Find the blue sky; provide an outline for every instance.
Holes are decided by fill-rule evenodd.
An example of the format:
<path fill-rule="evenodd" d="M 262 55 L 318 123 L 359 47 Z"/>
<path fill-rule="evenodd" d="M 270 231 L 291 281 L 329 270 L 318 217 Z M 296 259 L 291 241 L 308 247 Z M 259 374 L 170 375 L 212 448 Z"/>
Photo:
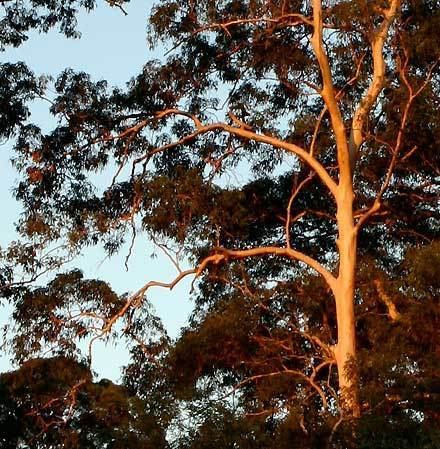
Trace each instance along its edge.
<path fill-rule="evenodd" d="M 78 28 L 82 35 L 81 39 L 67 39 L 55 31 L 45 35 L 34 33 L 24 45 L 17 49 L 11 49 L 0 55 L 2 61 L 25 61 L 36 74 L 49 74 L 55 76 L 67 67 L 88 72 L 95 80 L 106 79 L 112 85 L 123 86 L 131 77 L 136 75 L 147 60 L 161 57 L 160 52 L 152 53 L 147 46 L 146 39 L 147 16 L 153 1 L 132 0 L 125 8 L 128 13 L 125 17 L 119 9 L 109 7 L 104 1 L 98 1 L 98 8 L 89 14 L 81 13 L 78 19 Z M 171 281 L 176 273 L 169 261 L 162 257 L 154 259 L 150 257 L 154 247 L 146 241 L 145 236 L 140 236 L 126 272 L 124 265 L 125 251 L 119 256 L 108 260 L 100 250 L 93 250 L 85 252 L 76 264 L 89 277 L 97 277 L 109 281 L 117 292 L 135 291 L 149 280 Z M 179 285 L 172 293 L 162 290 L 156 290 L 147 298 L 154 306 L 158 315 L 162 318 L 170 334 L 175 337 L 192 309 L 188 299 L 190 284 L 189 280 Z M 0 187 L 3 194 L 2 204 L 3 216 L 0 232 L 0 245 L 5 245 L 15 237 L 13 224 L 21 210 L 12 198 L 11 193 L 16 177 L 9 160 L 11 156 L 9 144 L 5 143 L 0 149 Z M 119 378 L 119 368 L 126 359 L 126 352 L 124 347 L 105 347 L 99 344 L 94 351 L 94 368 L 103 376 L 113 379 Z M 47 105 L 40 102 L 32 106 L 32 120 L 39 123 L 44 129 L 50 129 L 53 124 L 53 119 L 47 112 Z M 8 368 L 7 359 L 0 354 L 0 372 Z M 4 307 L 0 312 L 4 321 L 7 311 Z"/>

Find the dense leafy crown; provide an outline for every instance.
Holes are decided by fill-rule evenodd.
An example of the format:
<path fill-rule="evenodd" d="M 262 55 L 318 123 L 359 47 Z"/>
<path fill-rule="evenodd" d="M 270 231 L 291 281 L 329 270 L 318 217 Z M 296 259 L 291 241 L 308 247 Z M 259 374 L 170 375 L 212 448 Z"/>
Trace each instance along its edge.
<path fill-rule="evenodd" d="M 2 293 L 15 305 L 16 330 L 14 346 L 18 360 L 27 360 L 49 346 L 75 356 L 80 337 L 100 338 L 117 333 L 116 320 L 123 320 L 123 332 L 131 341 L 132 361 L 125 371 L 125 393 L 154 405 L 156 418 L 177 447 L 205 448 L 212 447 L 290 447 L 435 448 L 438 443 L 439 268 L 440 112 L 440 3 L 435 1 L 322 1 L 323 37 L 342 123 L 354 141 L 362 134 L 351 163 L 355 199 L 353 216 L 359 228 L 356 303 L 357 358 L 346 370 L 358 379 L 361 420 L 346 420 L 338 400 L 338 381 L 332 349 L 338 340 L 336 311 L 329 285 L 305 264 L 284 256 L 294 250 L 313 258 L 327 277 L 339 270 L 337 208 L 332 189 L 342 177 L 335 123 L 320 89 L 326 82 L 313 45 L 315 26 L 312 3 L 301 1 L 159 1 L 152 9 L 148 39 L 152 46 L 164 43 L 171 49 L 163 60 L 150 61 L 121 89 L 67 68 L 55 81 L 51 110 L 58 124 L 49 134 L 28 120 L 27 102 L 44 92 L 45 84 L 21 64 L 0 66 L 0 135 L 15 138 L 15 164 L 23 176 L 15 191 L 25 210 L 18 227 L 26 243 L 6 250 Z M 119 297 L 102 281 L 86 280 L 78 270 L 60 274 L 45 287 L 15 284 L 10 264 L 18 263 L 34 277 L 47 266 L 59 265 L 64 255 L 48 256 L 44 249 L 60 241 L 70 257 L 90 245 L 101 244 L 110 255 L 143 230 L 170 256 L 174 251 L 197 268 L 180 272 L 175 282 L 188 274 L 196 274 L 194 315 L 176 342 L 170 341 L 149 311 L 144 296 L 152 282 L 135 294 Z M 93 8 L 93 2 L 39 2 L 50 14 L 4 2 L 2 45 L 19 45 L 30 28 L 44 30 L 56 24 L 68 35 L 74 35 L 75 7 Z M 394 4 L 397 8 L 383 43 L 383 75 L 373 49 Z M 362 128 L 356 128 L 352 118 L 369 105 Z M 100 389 L 89 378 L 89 400 Z M 244 258 L 260 247 L 260 257 Z M 370 86 L 377 79 L 377 96 Z M 133 425 L 124 416 L 124 427 Z"/>
<path fill-rule="evenodd" d="M 2 394 L 2 413 L 0 417 L 0 440 L 2 447 L 6 449 L 43 447 L 58 448 L 137 448 L 149 449 L 165 447 L 165 435 L 153 415 L 149 414 L 144 403 L 138 398 L 131 396 L 124 388 L 104 379 L 97 383 L 92 383 L 92 374 L 86 366 L 64 357 L 49 359 L 37 359 L 24 363 L 20 370 L 4 374 L 0 378 L 0 390 Z"/>

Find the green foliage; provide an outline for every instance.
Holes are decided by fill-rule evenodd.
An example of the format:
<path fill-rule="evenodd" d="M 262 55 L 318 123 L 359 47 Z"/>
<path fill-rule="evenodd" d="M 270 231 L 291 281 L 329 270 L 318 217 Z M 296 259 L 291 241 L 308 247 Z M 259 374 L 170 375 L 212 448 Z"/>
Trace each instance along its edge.
<path fill-rule="evenodd" d="M 26 121 L 29 116 L 29 112 L 26 103 L 38 96 L 42 94 L 44 85 L 42 79 L 39 80 L 23 63 L 19 63 L 13 64 L 5 63 L 0 65 L 0 138 L 9 138 L 13 133 L 17 126 Z"/>
<path fill-rule="evenodd" d="M 147 62 L 141 74 L 131 80 L 126 90 L 108 89 L 104 81 L 92 82 L 86 74 L 65 71 L 55 83 L 57 93 L 52 110 L 61 124 L 47 136 L 31 125 L 22 128 L 17 143 L 17 165 L 27 176 L 17 188 L 17 196 L 31 213 L 22 221 L 22 228 L 32 236 L 41 232 L 34 222 L 42 219 L 47 226 L 57 230 L 64 229 L 73 244 L 81 246 L 103 241 L 110 253 L 116 251 L 126 236 L 126 218 L 134 211 L 148 230 L 182 241 L 201 234 L 212 242 L 219 233 L 220 243 L 228 241 L 232 229 L 242 229 L 248 242 L 276 243 L 284 225 L 286 201 L 295 183 L 306 177 L 309 172 L 296 161 L 264 145 L 227 136 L 216 131 L 192 138 L 177 147 L 149 154 L 154 149 L 178 140 L 195 130 L 190 121 L 178 119 L 154 119 L 157 111 L 179 107 L 208 122 L 226 99 L 230 111 L 254 130 L 306 146 L 311 143 L 316 117 L 322 106 L 322 100 L 311 98 L 308 83 L 318 83 L 316 67 L 309 43 L 304 37 L 311 30 L 305 25 L 292 26 L 288 20 L 271 26 L 264 22 L 232 25 L 226 33 L 221 27 L 206 28 L 215 17 L 225 21 L 266 15 L 276 17 L 282 5 L 277 3 L 217 2 L 180 3 L 165 2 L 154 10 L 151 20 L 151 30 L 156 39 L 168 39 L 178 47 L 165 63 Z M 360 250 L 389 259 L 400 253 L 403 246 L 434 238 L 438 231 L 439 219 L 436 206 L 438 154 L 435 145 L 439 133 L 437 68 L 432 81 L 414 101 L 404 130 L 405 152 L 418 147 L 394 172 L 394 181 L 387 191 L 380 216 L 373 221 L 360 239 Z M 407 88 L 398 74 L 402 46 L 406 44 L 408 72 L 415 87 L 421 86 L 432 62 L 428 57 L 423 66 L 411 50 L 413 32 L 423 33 L 424 13 L 435 6 L 414 2 L 410 20 L 398 22 L 400 33 L 389 53 L 389 72 L 379 112 L 371 119 L 356 178 L 357 208 L 362 211 L 373 201 L 375 192 L 383 181 L 391 156 L 388 147 L 394 139 L 408 96 Z M 367 36 L 359 35 L 349 23 L 367 8 L 375 8 L 374 3 L 350 2 L 352 9 L 342 5 L 325 13 L 342 21 L 329 51 L 334 70 L 335 85 L 343 85 L 353 74 L 353 63 L 359 63 L 358 83 L 350 89 L 345 87 L 341 108 L 347 122 L 368 83 L 370 65 Z M 334 252 L 334 226 L 329 217 L 334 214 L 330 200 L 317 180 L 311 188 L 304 189 L 295 204 L 295 210 L 308 212 L 291 229 L 292 241 L 299 242 L 298 249 L 321 251 L 321 258 Z M 335 164 L 334 144 L 328 119 L 324 117 L 316 142 L 320 160 L 327 166 Z M 100 196 L 93 184 L 93 174 L 114 165 L 127 167 L 126 178 L 121 172 Z M 253 179 L 233 189 L 222 187 L 238 164 L 253 171 Z M 245 205 L 234 210 L 234 216 L 222 214 L 229 206 L 221 204 L 220 187 L 234 204 L 245 201 Z M 279 182 L 270 174 L 284 162 L 295 165 Z M 308 14 L 308 10 L 292 3 L 283 7 Z M 264 221 L 267 216 L 273 221 L 268 227 Z M 425 189 L 425 180 L 430 178 L 431 186 Z M 411 206 L 412 214 L 407 214 L 405 205 Z M 369 27 L 362 19 L 358 26 Z M 429 39 L 436 40 L 434 31 Z"/>
<path fill-rule="evenodd" d="M 360 232 L 355 306 L 358 357 L 345 367 L 349 375 L 358 376 L 361 418 L 353 422 L 342 413 L 333 350 L 338 338 L 336 309 L 329 286 L 305 265 L 271 255 L 248 259 L 224 259 L 200 272 L 194 287 L 195 311 L 178 340 L 171 341 L 142 298 L 116 295 L 105 281 L 86 279 L 80 271 L 59 272 L 44 287 L 33 283 L 42 269 L 59 267 L 61 259 L 39 256 L 61 240 L 69 255 L 99 243 L 112 255 L 139 229 L 196 265 L 206 257 L 221 254 L 221 250 L 290 246 L 312 257 L 337 276 L 338 268 L 337 213 L 333 198 L 309 166 L 290 153 L 228 130 L 234 129 L 299 145 L 320 162 L 334 182 L 339 180 L 334 132 L 319 91 L 322 80 L 310 40 L 312 33 L 310 2 L 242 0 L 161 0 L 152 9 L 148 40 L 153 47 L 166 43 L 172 50 L 162 61 L 150 61 L 122 88 L 110 88 L 105 80 L 93 81 L 88 74 L 67 69 L 54 82 L 55 96 L 50 110 L 58 124 L 47 133 L 29 121 L 28 102 L 44 94 L 45 82 L 20 63 L 0 65 L 0 136 L 15 137 L 15 164 L 22 176 L 14 193 L 25 210 L 17 226 L 26 243 L 16 243 L 3 252 L 4 269 L 0 277 L 2 295 L 14 306 L 13 351 L 22 368 L 2 376 L 3 401 L 0 416 L 13 448 L 34 438 L 43 447 L 165 447 L 165 431 L 176 448 L 383 448 L 390 447 L 434 449 L 439 446 L 439 256 L 440 128 L 439 1 L 403 0 L 385 46 L 386 74 L 376 106 L 370 110 L 353 179 L 355 198 L 354 218 L 358 220 L 375 203 L 379 190 L 387 183 L 378 209 Z M 389 2 L 356 0 L 323 3 L 324 36 L 342 119 L 347 128 L 371 81 L 373 60 L 371 44 Z M 56 24 L 67 36 L 74 36 L 77 7 L 94 8 L 94 2 L 44 2 L 4 3 L 0 46 L 21 44 L 30 28 L 45 31 Z M 109 382 L 94 383 L 87 367 L 58 355 L 74 356 L 84 338 L 121 338 L 130 340 L 131 361 L 124 371 L 124 389 Z M 81 379 L 85 379 L 75 400 L 76 412 L 64 420 L 73 386 Z M 51 360 L 31 359 L 48 348 L 60 357 Z M 32 278 L 29 283 L 15 282 L 17 267 Z M 41 418 L 46 425 L 56 415 L 58 421 L 41 433 Z M 108 182 L 103 188 L 95 174 L 103 173 Z M 122 331 L 113 323 L 120 318 Z"/>
<path fill-rule="evenodd" d="M 94 279 L 85 279 L 81 271 L 75 270 L 59 274 L 43 287 L 23 285 L 19 283 L 8 288 L 2 293 L 11 298 L 14 307 L 12 331 L 8 334 L 11 355 L 20 363 L 34 356 L 50 352 L 54 354 L 74 356 L 81 352 L 80 348 L 87 341 L 94 341 L 98 338 L 133 339 L 150 340 L 152 343 L 166 338 L 161 322 L 152 313 L 151 309 L 146 305 L 138 315 L 120 313 L 131 299 L 126 295 L 117 295 L 106 282 Z M 110 336 L 105 328 L 117 318 L 119 313 L 125 322 L 123 328 L 110 328 Z"/>
<path fill-rule="evenodd" d="M 250 438 L 252 425 L 258 426 L 256 447 L 341 448 L 345 447 L 382 448 L 393 446 L 412 448 L 436 448 L 439 443 L 439 389 L 438 364 L 439 294 L 421 273 L 425 270 L 418 262 L 428 254 L 437 254 L 436 245 L 410 250 L 400 265 L 392 272 L 385 272 L 369 260 L 360 263 L 357 311 L 358 367 L 363 417 L 355 423 L 343 422 L 335 427 L 338 420 L 330 388 L 338 388 L 334 370 L 318 367 L 327 356 L 318 342 L 330 345 L 336 342 L 335 326 L 336 316 L 329 294 L 319 279 L 311 277 L 287 284 L 282 282 L 269 289 L 256 289 L 249 283 L 247 296 L 241 288 L 232 289 L 223 282 L 210 289 L 211 303 L 197 309 L 191 324 L 170 352 L 171 378 L 175 383 L 177 396 L 194 402 L 193 408 L 201 413 L 201 423 L 192 437 L 194 447 L 205 447 L 205 438 L 214 441 L 231 438 L 225 446 L 234 442 L 245 448 L 249 445 L 234 433 L 214 430 L 222 426 L 212 425 L 212 415 L 220 397 L 232 397 L 231 408 L 223 411 L 222 425 L 231 427 L 245 425 L 244 435 Z M 311 373 L 313 369 L 319 370 L 314 378 L 316 385 L 320 385 L 328 402 L 328 406 L 300 373 Z M 397 308 L 399 315 L 393 321 L 384 294 Z M 439 265 L 429 263 L 429 274 L 439 276 Z M 239 424 L 231 424 L 228 417 L 231 413 Z"/>
<path fill-rule="evenodd" d="M 0 10 L 0 51 L 2 51 L 8 46 L 18 47 L 28 39 L 28 33 L 32 30 L 37 30 L 40 32 L 48 32 L 53 27 L 58 26 L 60 32 L 64 34 L 68 37 L 78 37 L 81 35 L 76 30 L 77 21 L 76 16 L 79 10 L 82 9 L 89 11 L 95 8 L 96 4 L 95 0 L 67 0 L 63 1 L 45 0 L 32 0 L 30 1 L 20 0 L 16 2 L 3 1 Z M 120 5 L 127 2 L 127 0 L 119 1 L 112 0 L 107 2 L 112 6 Z"/>
<path fill-rule="evenodd" d="M 158 424 L 154 417 L 146 412 L 144 403 L 138 398 L 128 394 L 127 390 L 105 379 L 97 383 L 92 382 L 92 374 L 86 365 L 65 357 L 58 357 L 50 359 L 37 359 L 31 360 L 22 365 L 19 370 L 0 375 L 0 443 L 3 448 L 86 448 L 158 448 L 166 446 L 164 431 Z"/>

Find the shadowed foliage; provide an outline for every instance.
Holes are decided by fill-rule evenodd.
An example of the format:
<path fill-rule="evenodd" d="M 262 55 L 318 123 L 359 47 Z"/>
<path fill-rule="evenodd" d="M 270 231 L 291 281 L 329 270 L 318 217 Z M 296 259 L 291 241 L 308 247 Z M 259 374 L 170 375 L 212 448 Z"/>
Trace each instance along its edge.
<path fill-rule="evenodd" d="M 4 375 L 5 409 L 24 408 L 3 417 L 24 441 L 37 437 L 49 447 L 84 431 L 91 437 L 77 444 L 164 445 L 186 448 L 432 448 L 439 447 L 439 287 L 440 173 L 438 143 L 440 136 L 440 2 L 424 0 L 356 1 L 161 0 L 151 10 L 148 37 L 151 47 L 171 49 L 159 60 L 151 60 L 122 88 L 68 68 L 53 80 L 33 74 L 23 63 L 0 65 L 0 136 L 14 139 L 14 164 L 21 176 L 14 193 L 24 208 L 17 227 L 22 240 L 2 252 L 1 294 L 15 308 L 11 352 L 22 368 Z M 79 270 L 64 270 L 63 264 L 91 246 L 101 247 L 110 257 L 130 244 L 128 256 L 139 234 L 147 235 L 179 270 L 174 282 L 148 282 L 133 294 L 117 295 L 106 282 L 85 278 Z M 7 2 L 2 3 L 4 29 L 0 33 L 1 46 L 21 45 L 30 29 L 45 31 L 54 26 L 74 38 L 77 8 L 93 9 L 94 2 Z M 59 355 L 79 356 L 82 342 L 102 339 L 128 342 L 132 362 L 124 369 L 124 386 L 94 384 L 87 368 Z M 169 339 L 147 303 L 149 287 L 170 288 L 189 275 L 196 276 L 191 291 L 196 306 L 186 328 L 175 341 Z M 47 412 L 63 417 L 68 407 L 65 402 L 84 372 L 84 404 L 70 418 L 38 435 L 38 416 L 31 411 L 40 394 L 54 399 Z M 12 379 L 30 376 L 46 364 L 73 364 L 66 380 L 57 369 L 53 381 L 28 392 L 23 403 Z M 29 102 L 46 94 L 49 85 L 53 90 L 49 109 L 57 123 L 47 133 L 29 118 Z M 108 413 L 114 424 L 93 416 L 106 408 L 99 403 L 103 391 L 118 398 L 123 415 Z M 45 285 L 38 285 L 40 276 L 57 271 Z M 58 359 L 34 359 L 49 349 Z M 27 424 L 21 426 L 14 413 L 22 413 Z M 89 406 L 92 422 L 81 420 Z"/>
<path fill-rule="evenodd" d="M 160 448 L 166 446 L 164 429 L 160 427 L 154 416 L 145 412 L 145 404 L 139 398 L 129 395 L 124 388 L 104 379 L 96 383 L 92 382 L 92 374 L 86 365 L 64 357 L 48 359 L 35 359 L 27 361 L 20 369 L 0 375 L 0 440 L 2 448 L 104 448 Z"/>

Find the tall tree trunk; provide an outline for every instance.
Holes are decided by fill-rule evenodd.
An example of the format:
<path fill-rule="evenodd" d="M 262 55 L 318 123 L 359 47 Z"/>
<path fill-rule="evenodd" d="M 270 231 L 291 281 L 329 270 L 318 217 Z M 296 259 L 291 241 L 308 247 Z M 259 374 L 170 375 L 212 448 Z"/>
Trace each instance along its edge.
<path fill-rule="evenodd" d="M 357 237 L 353 217 L 353 200 L 354 196 L 351 181 L 340 185 L 337 201 L 337 219 L 339 234 L 337 243 L 339 252 L 339 272 L 334 292 L 336 304 L 338 340 L 334 350 L 338 371 L 341 406 L 344 412 L 354 417 L 359 417 L 360 411 L 358 396 L 358 381 L 355 362 L 356 358 L 356 338 L 354 305 L 357 245 Z"/>

